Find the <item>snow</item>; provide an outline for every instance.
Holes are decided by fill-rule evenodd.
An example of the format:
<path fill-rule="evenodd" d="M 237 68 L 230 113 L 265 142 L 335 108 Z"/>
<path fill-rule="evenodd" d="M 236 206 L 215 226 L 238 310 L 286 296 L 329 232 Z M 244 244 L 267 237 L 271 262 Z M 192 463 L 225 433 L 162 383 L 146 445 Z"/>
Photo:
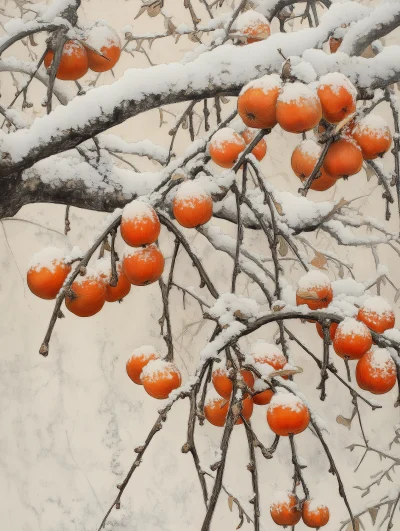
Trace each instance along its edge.
<path fill-rule="evenodd" d="M 305 154 L 311 157 L 316 160 L 318 159 L 321 154 L 322 150 L 322 146 L 321 145 L 317 143 L 315 139 L 306 139 L 301 142 L 296 148 L 296 149 Z"/>
<path fill-rule="evenodd" d="M 216 148 L 224 148 L 226 144 L 235 144 L 245 148 L 245 141 L 234 129 L 229 127 L 225 127 L 218 130 L 213 136 L 209 144 Z"/>
<path fill-rule="evenodd" d="M 359 121 L 358 121 L 354 132 L 358 134 L 366 133 L 371 136 L 379 138 L 383 137 L 388 138 L 391 136 L 390 129 L 387 123 L 384 118 L 374 113 L 370 113 L 363 118 Z"/>
<path fill-rule="evenodd" d="M 259 316 L 259 307 L 255 300 L 250 298 L 247 298 L 243 296 L 230 293 L 224 293 L 217 299 L 212 307 L 207 311 L 211 316 L 217 319 L 222 326 L 233 323 L 236 319 L 235 314 L 239 313 L 242 318 L 246 318 L 251 321 L 251 320 Z"/>
<path fill-rule="evenodd" d="M 152 220 L 156 222 L 157 216 L 153 208 L 147 203 L 143 201 L 139 200 L 133 200 L 124 207 L 122 211 L 122 219 L 125 221 L 133 221 L 139 222 L 146 218 Z"/>
<path fill-rule="evenodd" d="M 49 6 L 41 13 L 40 19 L 46 22 L 54 21 L 53 20 L 64 12 L 67 7 L 72 6 L 77 6 L 77 0 L 53 0 Z"/>
<path fill-rule="evenodd" d="M 294 412 L 301 412 L 306 407 L 303 401 L 299 397 L 294 394 L 287 392 L 283 392 L 279 390 L 279 392 L 275 393 L 272 398 L 269 404 L 268 409 L 272 411 L 275 407 L 281 407 L 285 409 L 289 409 Z"/>
<path fill-rule="evenodd" d="M 302 83 L 298 82 L 290 83 L 284 85 L 281 93 L 278 98 L 278 102 L 291 103 L 296 102 L 300 103 L 302 100 L 313 101 L 319 101 L 317 97 L 311 89 L 306 85 Z"/>
<path fill-rule="evenodd" d="M 109 279 L 111 275 L 111 263 L 110 258 L 105 256 L 105 257 L 97 259 L 93 267 L 94 267 L 100 276 L 103 276 Z"/>
<path fill-rule="evenodd" d="M 394 362 L 390 354 L 387 349 L 383 348 L 373 348 L 368 354 L 369 367 L 377 374 L 388 373 L 396 373 L 396 367 Z"/>
<path fill-rule="evenodd" d="M 314 498 L 309 500 L 308 499 L 308 504 L 307 509 L 309 513 L 319 512 L 319 509 L 324 509 L 327 507 L 326 503 L 322 500 L 318 498 Z"/>
<path fill-rule="evenodd" d="M 178 201 L 184 201 L 189 204 L 191 204 L 190 200 L 197 198 L 200 199 L 210 199 L 210 196 L 198 181 L 194 180 L 188 180 L 180 184 L 175 195 L 175 199 Z"/>
<path fill-rule="evenodd" d="M 291 505 L 291 501 L 293 497 L 293 493 L 289 490 L 285 491 L 281 490 L 283 491 L 275 491 L 271 499 L 270 507 L 274 509 L 274 511 L 279 512 L 283 509 L 282 506 L 285 505 Z"/>
<path fill-rule="evenodd" d="M 270 74 L 258 78 L 251 81 L 244 86 L 241 91 L 240 95 L 247 91 L 249 89 L 261 89 L 266 95 L 272 90 L 277 88 L 281 90 L 282 82 L 280 76 L 276 74 Z"/>
<path fill-rule="evenodd" d="M 353 97 L 355 102 L 357 95 L 357 91 L 355 87 L 351 81 L 343 74 L 339 72 L 333 72 L 325 75 L 320 78 L 319 85 L 322 89 L 325 85 L 326 86 L 330 87 L 334 93 L 338 95 L 340 88 L 345 88 Z"/>
<path fill-rule="evenodd" d="M 294 56 L 288 58 L 290 61 L 290 66 L 292 75 L 299 81 L 304 82 L 302 83 L 308 84 L 316 81 L 317 77 L 317 74 L 313 66 L 309 62 L 305 61 L 298 57 Z"/>
<path fill-rule="evenodd" d="M 135 348 L 132 352 L 130 360 L 131 359 L 138 357 L 142 357 L 147 358 L 153 355 L 155 355 L 161 358 L 161 356 L 157 349 L 152 345 L 142 345 L 141 347 Z"/>
<path fill-rule="evenodd" d="M 380 296 L 374 296 L 368 298 L 364 300 L 362 307 L 363 311 L 370 313 L 374 313 L 378 315 L 382 315 L 393 314 L 393 310 L 391 306 L 386 299 Z"/>
<path fill-rule="evenodd" d="M 269 25 L 267 20 L 262 14 L 250 9 L 239 15 L 233 25 L 233 29 L 237 30 L 242 31 L 253 28 L 257 25 L 261 24 L 265 24 Z"/>
<path fill-rule="evenodd" d="M 136 142 L 128 142 L 113 134 L 104 134 L 98 136 L 98 139 L 100 147 L 116 153 L 123 153 L 147 157 L 163 164 L 167 161 L 168 155 L 168 150 L 163 146 L 156 145 L 148 139 L 141 140 Z"/>
<path fill-rule="evenodd" d="M 88 282 L 103 282 L 102 278 L 100 277 L 99 273 L 95 267 L 86 267 L 86 271 L 84 275 L 80 275 L 80 274 L 75 278 L 72 285 L 72 290 L 74 285 L 75 284 L 82 284 Z"/>
<path fill-rule="evenodd" d="M 346 318 L 341 322 L 340 322 L 337 329 L 336 334 L 349 337 L 349 336 L 368 337 L 370 334 L 368 327 L 364 323 L 353 318 Z"/>
<path fill-rule="evenodd" d="M 173 379 L 173 373 L 179 373 L 179 372 L 175 364 L 171 362 L 168 362 L 160 358 L 161 359 L 151 360 L 143 369 L 141 375 L 141 380 L 145 379 L 149 381 L 156 381 L 161 377 L 164 379 Z"/>
<path fill-rule="evenodd" d="M 66 42 L 63 48 L 63 55 L 72 55 L 77 54 L 78 51 L 79 53 L 80 54 L 86 54 L 84 47 L 77 41 L 71 40 Z"/>
<path fill-rule="evenodd" d="M 261 391 L 265 391 L 263 390 L 269 389 L 269 385 L 266 382 L 259 378 L 256 378 L 253 386 L 253 390 L 256 392 Z"/>
<path fill-rule="evenodd" d="M 103 47 L 108 48 L 114 46 L 121 47 L 121 43 L 118 34 L 110 27 L 106 25 L 94 25 L 88 32 L 84 41 L 90 46 L 96 50 L 101 51 Z"/>
<path fill-rule="evenodd" d="M 257 363 L 272 362 L 286 364 L 286 359 L 282 352 L 276 345 L 259 340 L 252 346 L 251 351 L 251 355 Z"/>
<path fill-rule="evenodd" d="M 61 263 L 65 261 L 66 251 L 55 247 L 45 247 L 39 252 L 34 254 L 31 259 L 28 266 L 28 270 L 35 269 L 33 270 L 39 271 L 44 268 L 45 268 L 53 272 L 56 266 Z"/>
<path fill-rule="evenodd" d="M 298 288 L 301 290 L 308 290 L 321 287 L 327 287 L 331 285 L 330 278 L 319 270 L 311 270 L 301 277 L 298 282 Z"/>
<path fill-rule="evenodd" d="M 365 290 L 365 286 L 361 283 L 349 277 L 349 278 L 340 279 L 332 282 L 332 287 L 333 293 L 335 298 L 341 295 L 356 297 L 360 297 L 364 294 Z"/>
<path fill-rule="evenodd" d="M 123 252 L 123 257 L 128 257 L 126 258 L 132 257 L 136 254 L 140 254 L 140 260 L 142 261 L 146 261 L 153 260 L 152 252 L 148 252 L 154 248 L 158 249 L 158 247 L 154 244 L 150 244 L 152 245 L 148 245 L 145 247 L 138 247 L 136 248 L 126 245 Z"/>
<path fill-rule="evenodd" d="M 207 390 L 206 398 L 205 401 L 205 405 L 211 405 L 215 403 L 221 403 L 221 407 L 223 404 L 223 402 L 228 402 L 218 394 L 212 386 L 208 386 L 210 387 Z"/>

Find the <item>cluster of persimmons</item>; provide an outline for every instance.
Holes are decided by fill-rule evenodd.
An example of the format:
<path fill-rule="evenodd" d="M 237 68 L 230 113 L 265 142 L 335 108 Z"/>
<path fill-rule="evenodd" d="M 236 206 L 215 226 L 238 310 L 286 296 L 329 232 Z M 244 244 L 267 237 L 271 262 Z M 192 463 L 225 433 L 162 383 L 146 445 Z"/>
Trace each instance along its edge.
<path fill-rule="evenodd" d="M 61 80 L 69 80 L 76 81 L 85 75 L 89 69 L 96 72 L 104 72 L 112 69 L 119 60 L 121 52 L 121 43 L 118 35 L 113 29 L 108 26 L 100 25 L 95 25 L 87 32 L 82 40 L 69 40 L 64 44 L 59 65 L 57 70 L 56 77 Z M 44 63 L 47 69 L 50 67 L 54 57 L 54 50 L 49 49 L 44 59 Z"/>

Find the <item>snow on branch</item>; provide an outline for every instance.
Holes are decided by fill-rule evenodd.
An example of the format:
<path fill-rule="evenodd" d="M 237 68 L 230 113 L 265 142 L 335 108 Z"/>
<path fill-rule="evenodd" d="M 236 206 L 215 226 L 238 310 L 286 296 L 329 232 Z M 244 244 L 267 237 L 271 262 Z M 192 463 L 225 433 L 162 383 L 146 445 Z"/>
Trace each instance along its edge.
<path fill-rule="evenodd" d="M 344 23 L 360 20 L 369 10 L 353 2 L 335 5 L 322 17 L 320 26 L 289 34 L 275 34 L 265 41 L 246 47 L 224 45 L 201 55 L 195 60 L 186 64 L 174 63 L 143 69 L 130 69 L 116 83 L 94 89 L 83 96 L 77 97 L 64 108 L 59 107 L 49 115 L 36 119 L 30 128 L 0 136 L 0 150 L 4 153 L 0 168 L 0 177 L 27 168 L 39 160 L 75 147 L 84 141 L 138 114 L 163 105 L 210 97 L 223 93 L 236 94 L 245 83 L 266 73 L 280 70 L 283 60 L 279 49 L 286 56 L 299 55 L 327 40 L 334 29 Z M 357 78 L 359 88 L 385 86 L 400 78 L 400 47 L 394 46 L 379 54 L 379 60 L 354 58 L 339 54 L 335 61 L 329 61 L 336 69 L 352 69 L 352 79 Z M 315 62 L 310 60 L 317 72 L 326 66 L 318 55 Z"/>

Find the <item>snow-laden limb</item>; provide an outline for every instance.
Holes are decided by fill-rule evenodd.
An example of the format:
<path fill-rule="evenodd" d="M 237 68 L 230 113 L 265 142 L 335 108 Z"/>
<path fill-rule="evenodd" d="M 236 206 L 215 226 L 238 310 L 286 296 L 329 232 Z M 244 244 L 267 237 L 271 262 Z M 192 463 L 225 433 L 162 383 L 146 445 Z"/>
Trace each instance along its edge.
<path fill-rule="evenodd" d="M 352 26 L 346 34 L 338 51 L 351 55 L 360 55 L 365 49 L 372 42 L 380 38 L 394 30 L 400 23 L 400 3 L 396 0 L 387 0 L 380 3 L 373 9 L 369 15 Z"/>
<path fill-rule="evenodd" d="M 283 9 L 288 6 L 298 3 L 305 3 L 305 0 L 252 0 L 252 4 L 255 10 L 261 13 L 270 21 Z M 321 0 L 322 4 L 326 7 L 331 7 L 331 0 Z"/>
<path fill-rule="evenodd" d="M 59 28 L 61 24 L 40 23 L 35 20 L 26 23 L 21 19 L 11 20 L 12 25 L 9 23 L 5 25 L 5 29 L 9 31 L 0 40 L 0 55 L 16 42 L 27 36 L 40 32 L 52 32 Z M 20 22 L 20 24 L 16 24 L 16 22 Z"/>
<path fill-rule="evenodd" d="M 130 143 L 113 134 L 109 134 L 105 135 L 100 135 L 98 139 L 100 147 L 114 153 L 122 153 L 134 155 L 143 156 L 156 161 L 161 164 L 165 164 L 168 158 L 168 151 L 165 147 L 155 144 L 148 139 Z"/>
<path fill-rule="evenodd" d="M 245 83 L 266 73 L 280 70 L 283 60 L 279 50 L 286 56 L 298 55 L 326 41 L 332 31 L 341 24 L 359 20 L 365 15 L 365 7 L 352 1 L 341 4 L 334 4 L 323 17 L 319 26 L 288 34 L 275 34 L 265 41 L 245 47 L 223 45 L 201 55 L 195 60 L 186 64 L 174 63 L 143 69 L 131 69 L 125 72 L 124 76 L 111 85 L 99 87 L 82 96 L 77 97 L 64 108 L 59 107 L 49 115 L 36 119 L 30 128 L 7 135 L 0 135 L 0 149 L 5 155 L 0 165 L 0 175 L 5 175 L 28 168 L 35 162 L 49 156 L 72 148 L 84 141 L 138 114 L 163 105 L 196 99 L 212 97 L 216 94 L 236 94 Z M 379 54 L 379 58 L 369 59 L 350 58 L 339 53 L 336 62 L 331 62 L 335 70 L 347 69 L 352 71 L 351 79 L 358 81 L 359 88 L 385 86 L 400 78 L 400 47 L 393 46 Z M 326 68 L 319 55 L 315 64 L 310 60 L 317 72 Z M 340 61 L 344 63 L 343 69 L 339 66 Z"/>

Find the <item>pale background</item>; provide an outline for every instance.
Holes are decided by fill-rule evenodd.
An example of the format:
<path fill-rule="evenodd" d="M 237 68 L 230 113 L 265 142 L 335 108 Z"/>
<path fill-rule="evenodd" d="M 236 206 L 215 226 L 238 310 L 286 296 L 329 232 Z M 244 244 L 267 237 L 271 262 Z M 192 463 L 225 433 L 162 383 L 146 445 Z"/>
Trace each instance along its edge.
<path fill-rule="evenodd" d="M 52 311 L 53 303 L 36 299 L 27 288 L 25 276 L 30 256 L 48 244 L 64 245 L 63 227 L 64 207 L 38 204 L 24 207 L 17 216 L 48 228 L 17 221 L 3 221 L 0 232 L 0 326 L 1 348 L 0 397 L 0 519 L 3 528 L 15 531 L 95 531 L 117 492 L 115 486 L 122 480 L 135 457 L 133 448 L 143 443 L 163 403 L 150 398 L 127 378 L 124 367 L 132 349 L 148 342 L 165 351 L 158 324 L 161 308 L 158 285 L 133 289 L 123 304 L 107 304 L 101 313 L 89 319 L 80 319 L 70 314 L 57 323 L 46 360 L 37 354 Z M 162 431 L 156 435 L 123 496 L 121 510 L 111 513 L 112 530 L 156 530 L 193 531 L 199 529 L 205 511 L 191 456 L 180 453 L 185 437 L 188 401 L 175 405 Z M 380 498 L 392 485 L 386 480 L 363 501 L 353 486 L 367 484 L 370 474 L 381 469 L 378 458 L 369 457 L 355 477 L 352 472 L 361 456 L 360 451 L 349 452 L 345 447 L 362 439 L 356 421 L 350 431 L 335 422 L 338 414 L 351 415 L 350 394 L 331 377 L 327 383 L 328 398 L 325 403 L 318 401 L 319 372 L 315 364 L 292 344 L 290 349 L 296 363 L 305 370 L 296 380 L 325 421 L 330 433 L 325 435 L 342 475 L 354 513 L 371 500 Z M 177 345 L 176 360 L 186 381 L 210 335 L 211 323 L 202 324 L 199 308 L 189 299 L 183 311 L 181 295 L 172 291 L 172 330 Z M 309 463 L 304 473 L 312 494 L 325 499 L 333 515 L 325 531 L 336 531 L 347 513 L 339 497 L 335 478 L 328 473 L 328 464 L 319 442 L 308 432 L 296 437 L 300 455 Z M 145 14 L 133 20 L 141 4 L 140 0 L 83 0 L 79 13 L 82 21 L 104 19 L 119 32 L 128 23 L 138 33 L 163 31 L 162 17 L 151 19 Z M 269 515 L 269 501 L 274 490 L 292 487 L 292 467 L 288 440 L 283 440 L 273 460 L 266 461 L 257 451 L 261 489 L 261 530 L 278 530 Z M 268 139 L 268 154 L 262 165 L 269 180 L 281 190 L 296 191 L 299 183 L 290 170 L 290 153 L 300 138 L 276 129 Z M 383 220 L 384 205 L 375 176 L 368 181 L 364 172 L 324 193 L 309 192 L 314 200 L 364 197 L 357 202 L 362 211 Z M 250 474 L 247 470 L 247 442 L 243 426 L 234 430 L 224 482 L 252 515 Z M 361 403 L 370 443 L 384 447 L 393 437 L 393 425 L 399 422 L 399 410 L 394 410 L 395 390 L 378 400 L 385 409 L 372 413 Z M 163 114 L 169 124 L 160 128 L 158 110 L 134 118 L 117 127 L 115 131 L 129 141 L 147 138 L 167 146 L 170 138 L 166 131 L 175 124 L 172 115 Z M 337 250 L 345 261 L 353 264 L 356 278 L 364 282 L 376 274 L 370 249 L 339 248 L 322 231 L 315 241 L 319 249 Z M 231 260 L 213 249 L 198 235 L 187 232 L 199 251 L 203 250 L 204 262 L 220 293 L 230 289 Z M 105 215 L 71 208 L 70 243 L 85 249 Z M 195 45 L 183 36 L 175 46 L 173 38 L 155 41 L 149 54 L 154 64 L 178 60 Z M 203 468 L 214 462 L 222 431 L 208 424 L 196 430 Z M 229 511 L 226 494 L 222 491 L 211 529 L 234 530 L 238 521 L 236 509 Z M 197 274 L 184 253 L 180 253 L 176 276 L 181 284 L 198 286 Z M 259 438 L 268 446 L 273 438 L 265 420 L 265 407 L 256 407 L 252 420 Z M 315 352 L 321 351 L 321 341 L 312 324 L 290 325 Z M 388 266 L 392 280 L 400 286 L 397 255 L 387 247 L 378 246 L 380 261 Z M 137 52 L 134 57 L 124 54 L 114 70 L 117 78 L 129 67 L 148 67 L 148 60 Z M 43 114 L 44 87 L 35 81 L 28 95 L 35 107 L 27 117 Z M 1 74 L 1 104 L 7 105 L 15 93 L 9 74 Z M 190 23 L 178 0 L 166 0 L 166 9 L 175 15 L 173 21 Z M 260 299 L 260 292 L 241 276 L 239 284 L 243 293 Z M 163 231 L 159 243 L 168 260 L 172 251 L 170 236 Z M 179 153 L 189 144 L 188 131 L 179 132 L 175 150 Z M 26 48 L 17 44 L 5 54 L 27 58 Z M 272 340 L 275 326 L 260 331 L 254 336 Z M 259 250 L 267 245 L 261 234 L 249 235 Z M 158 167 L 145 160 L 133 159 L 140 169 Z M 38 47 L 31 49 L 40 56 L 44 40 L 35 36 Z M 391 301 L 395 291 L 386 285 L 382 293 Z M 99 83 L 112 83 L 112 73 L 102 74 Z M 392 207 L 391 230 L 397 227 L 396 209 Z M 234 235 L 233 226 L 221 224 L 228 233 Z M 398 34 L 387 37 L 387 43 L 398 41 Z M 373 530 L 370 519 L 366 519 L 365 531 Z M 380 106 L 378 111 L 389 118 L 387 108 Z M 293 269 L 293 285 L 301 270 Z M 182 105 L 169 108 L 177 114 Z M 336 268 L 328 274 L 335 280 Z M 301 523 L 295 528 L 301 531 L 306 527 Z M 246 522 L 242 529 L 252 529 Z"/>

